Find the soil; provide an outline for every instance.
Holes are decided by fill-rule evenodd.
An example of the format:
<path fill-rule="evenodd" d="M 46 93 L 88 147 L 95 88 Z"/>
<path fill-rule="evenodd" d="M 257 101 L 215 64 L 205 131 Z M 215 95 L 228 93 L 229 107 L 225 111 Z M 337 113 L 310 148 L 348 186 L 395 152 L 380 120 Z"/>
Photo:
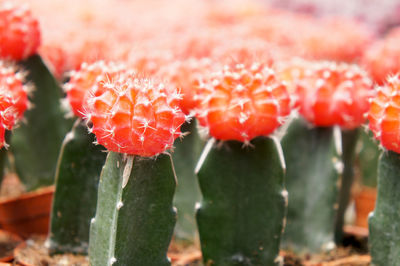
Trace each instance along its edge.
<path fill-rule="evenodd" d="M 324 254 L 320 254 L 312 256 L 297 256 L 292 253 L 283 251 L 281 253 L 284 262 L 283 265 L 286 266 L 366 266 L 370 265 L 370 256 L 368 255 L 353 254 L 354 250 L 347 248 L 340 248 L 332 252 Z M 202 266 L 201 257 L 201 252 L 198 250 L 188 250 L 181 253 L 170 253 L 167 255 L 171 258 L 172 266 Z"/>
<path fill-rule="evenodd" d="M 370 257 L 368 253 L 366 236 L 362 235 L 354 235 L 352 229 L 351 232 L 346 234 L 343 243 L 345 247 L 339 247 L 336 249 L 329 252 L 313 255 L 308 254 L 299 256 L 287 251 L 281 251 L 280 255 L 283 259 L 283 265 L 286 266 L 366 266 L 370 265 Z M 171 260 L 173 266 L 202 266 L 202 258 L 200 249 L 198 245 L 190 245 L 174 241 L 171 246 L 168 255 Z"/>
<path fill-rule="evenodd" d="M 366 266 L 370 265 L 370 257 L 366 252 L 365 245 L 358 243 L 362 240 L 350 236 L 345 239 L 345 243 L 348 247 L 340 247 L 334 250 L 322 254 L 298 256 L 290 252 L 285 251 L 281 251 L 280 255 L 283 258 L 284 266 Z M 36 237 L 27 241 L 24 247 L 18 247 L 18 252 L 15 252 L 15 258 L 18 263 L 24 261 L 27 265 L 44 266 L 62 266 L 66 265 L 71 266 L 85 266 L 89 265 L 87 256 L 79 256 L 70 254 L 62 255 L 49 256 L 47 248 L 45 246 L 45 239 L 42 237 Z M 173 242 L 168 252 L 168 256 L 171 260 L 173 266 L 202 266 L 202 259 L 200 249 L 198 245 L 189 245 L 186 243 L 179 243 Z"/>
<path fill-rule="evenodd" d="M 30 266 L 32 265 L 37 266 L 89 266 L 88 256 L 69 254 L 49 256 L 48 250 L 45 246 L 45 238 L 37 236 L 32 238 L 28 240 L 17 248 L 15 252 L 15 261 L 23 265 Z"/>
<path fill-rule="evenodd" d="M 297 256 L 290 252 L 282 251 L 280 255 L 284 257 L 284 266 L 366 266 L 370 265 L 370 256 L 365 254 L 360 254 L 354 249 L 349 247 L 345 248 L 344 247 L 340 247 L 332 251 L 321 254 Z"/>
<path fill-rule="evenodd" d="M 13 251 L 22 241 L 22 239 L 19 239 L 5 232 L 1 231 L 0 232 L 0 260 L 8 261 L 12 259 L 13 255 Z"/>
<path fill-rule="evenodd" d="M 170 258 L 172 266 L 184 266 L 188 265 L 193 266 L 202 266 L 202 257 L 199 245 L 199 243 L 192 244 L 187 242 L 181 241 L 175 241 L 173 240 L 168 252 L 168 257 Z"/>

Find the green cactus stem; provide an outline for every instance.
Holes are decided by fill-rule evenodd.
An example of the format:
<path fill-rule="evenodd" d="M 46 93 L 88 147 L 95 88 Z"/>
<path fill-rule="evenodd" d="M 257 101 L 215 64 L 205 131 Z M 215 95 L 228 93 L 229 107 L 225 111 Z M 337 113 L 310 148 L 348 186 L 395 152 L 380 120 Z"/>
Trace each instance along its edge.
<path fill-rule="evenodd" d="M 13 131 L 10 148 L 12 153 L 14 154 L 16 171 L 28 191 L 33 190 L 39 187 L 53 184 L 58 155 L 64 136 L 68 132 L 72 125 L 71 121 L 65 120 L 65 112 L 63 112 L 60 105 L 60 101 L 62 97 L 62 91 L 54 78 L 38 55 L 34 55 L 24 61 L 20 62 L 21 67 L 27 72 L 27 81 L 34 85 L 34 89 L 30 95 L 29 99 L 32 105 L 31 109 L 26 111 L 24 116 L 26 121 Z"/>
<path fill-rule="evenodd" d="M 351 191 L 354 179 L 354 170 L 356 155 L 356 147 L 359 137 L 361 129 L 357 128 L 352 130 L 343 130 L 343 128 L 341 132 L 342 138 L 342 160 L 344 164 L 343 174 L 342 178 L 341 187 L 339 193 L 339 202 L 335 225 L 336 226 L 335 233 L 335 239 L 336 243 L 341 243 L 343 239 L 343 232 L 344 218 L 346 210 L 350 201 Z"/>
<path fill-rule="evenodd" d="M 375 188 L 377 186 L 377 182 L 378 162 L 381 151 L 376 140 L 375 140 L 371 131 L 362 131 L 360 135 L 360 151 L 358 155 L 358 162 L 361 174 L 361 182 L 363 186 L 371 187 Z"/>
<path fill-rule="evenodd" d="M 177 223 L 175 229 L 175 238 L 181 240 L 192 242 L 196 239 L 197 233 L 197 228 L 195 218 L 195 205 L 201 198 L 200 190 L 198 186 L 197 179 L 194 171 L 204 143 L 200 138 L 197 132 L 196 123 L 193 119 L 190 123 L 186 123 L 182 125 L 181 130 L 184 133 L 189 133 L 184 139 L 175 141 L 174 146 L 175 146 L 173 154 L 174 164 L 175 169 L 178 180 L 177 188 L 174 198 L 174 206 L 176 206 L 178 213 Z"/>
<path fill-rule="evenodd" d="M 95 214 L 96 209 L 98 184 L 101 170 L 106 158 L 106 154 L 103 147 L 99 145 L 94 145 L 95 138 L 93 134 L 88 134 L 87 127 L 79 118 L 75 123 L 72 129 L 66 136 L 63 143 L 58 161 L 56 173 L 56 188 L 54 196 L 51 215 L 49 243 L 50 247 L 49 249 L 52 254 L 59 253 L 72 253 L 87 254 L 88 249 L 90 221 Z"/>
<path fill-rule="evenodd" d="M 400 211 L 400 155 L 391 151 L 384 151 L 379 159 L 378 168 L 378 192 L 376 205 L 374 211 L 370 214 L 369 221 L 369 242 L 372 261 L 372 265 L 383 266 L 395 266 L 399 265 L 400 259 L 400 226 L 398 226 L 400 219 Z"/>
<path fill-rule="evenodd" d="M 8 157 L 8 151 L 5 146 L 0 149 L 0 186 L 6 173 L 9 162 Z M 8 143 L 10 142 L 11 136 L 11 132 L 7 130 L 6 129 L 5 136 L 5 142 Z"/>
<path fill-rule="evenodd" d="M 221 143 L 220 147 L 214 145 L 213 139 L 208 142 L 201 156 L 196 170 L 203 198 L 197 212 L 197 219 L 203 256 L 205 265 L 273 265 L 279 262 L 279 244 L 283 227 L 287 192 L 284 188 L 284 163 L 279 142 L 269 138 L 261 137 L 253 140 L 249 147 L 243 147 L 243 143 L 235 141 L 229 141 Z"/>
<path fill-rule="evenodd" d="M 331 127 L 324 128 L 318 127 L 312 127 L 306 123 L 303 119 L 299 118 L 293 120 L 282 140 L 282 145 L 285 157 L 287 167 L 286 178 L 286 185 L 289 195 L 287 218 L 287 222 L 283 239 L 283 247 L 299 253 L 308 252 L 318 252 L 336 247 L 335 246 L 334 239 L 334 234 L 335 226 L 334 222 L 337 214 L 338 200 L 338 188 L 343 170 L 343 165 L 341 159 L 341 138 L 340 129 Z"/>
<path fill-rule="evenodd" d="M 151 158 L 127 156 L 118 153 L 110 152 L 107 157 L 100 178 L 96 216 L 92 221 L 90 231 L 89 254 L 91 266 L 122 265 L 159 266 L 171 264 L 166 255 L 173 232 L 176 219 L 176 214 L 173 208 L 172 203 L 176 185 L 171 156 L 167 154 L 163 154 Z"/>

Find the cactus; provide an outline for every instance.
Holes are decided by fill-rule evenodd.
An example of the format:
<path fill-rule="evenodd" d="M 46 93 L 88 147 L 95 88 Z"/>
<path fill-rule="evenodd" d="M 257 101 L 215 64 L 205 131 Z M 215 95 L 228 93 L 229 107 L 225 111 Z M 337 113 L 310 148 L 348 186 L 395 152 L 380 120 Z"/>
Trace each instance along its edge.
<path fill-rule="evenodd" d="M 166 253 L 171 239 L 176 218 L 172 205 L 172 201 L 175 190 L 175 176 L 170 155 L 166 154 L 159 155 L 155 158 L 134 157 L 110 152 L 107 158 L 101 174 L 100 181 L 96 215 L 91 224 L 89 252 L 91 265 L 95 266 L 100 265 L 140 265 L 153 266 L 170 265 Z"/>
<path fill-rule="evenodd" d="M 51 253 L 76 253 L 87 254 L 89 238 L 89 232 L 90 220 L 95 214 L 97 199 L 97 191 L 100 173 L 106 157 L 103 147 L 93 145 L 95 139 L 93 134 L 88 134 L 86 126 L 78 119 L 75 123 L 72 129 L 66 136 L 63 143 L 58 161 L 56 175 L 56 188 L 53 201 L 51 216 L 51 220 L 49 241 Z"/>
<path fill-rule="evenodd" d="M 200 201 L 201 197 L 200 191 L 194 171 L 195 169 L 196 163 L 200 155 L 203 142 L 198 135 L 196 127 L 196 121 L 193 120 L 190 124 L 188 123 L 183 124 L 181 131 L 190 133 L 181 141 L 176 141 L 174 151 L 172 155 L 174 160 L 174 165 L 177 177 L 177 187 L 174 199 L 174 205 L 178 211 L 177 223 L 175 229 L 175 237 L 178 239 L 184 240 L 192 242 L 196 239 L 197 233 L 197 228 L 195 218 L 195 206 L 196 202 Z"/>
<path fill-rule="evenodd" d="M 100 177 L 96 215 L 91 224 L 89 243 L 89 256 L 91 265 L 95 266 L 100 265 L 171 265 L 166 254 L 172 235 L 176 219 L 172 204 L 176 183 L 171 156 L 165 153 L 166 149 L 170 148 L 177 137 L 181 136 L 180 127 L 185 121 L 185 114 L 178 108 L 179 98 L 176 90 L 150 79 L 139 78 L 131 73 L 120 73 L 117 79 L 108 79 L 106 74 L 97 84 L 97 93 L 90 94 L 87 100 L 87 115 L 93 124 L 91 130 L 96 136 L 98 143 L 102 144 L 110 151 Z"/>
<path fill-rule="evenodd" d="M 10 142 L 11 133 L 10 132 L 24 115 L 24 113 L 28 107 L 28 86 L 23 84 L 25 75 L 17 70 L 14 64 L 0 60 L 0 149 L 1 147 L 0 156 L 0 184 L 4 174 L 5 166 L 8 155 L 7 148 Z"/>
<path fill-rule="evenodd" d="M 363 186 L 372 187 L 377 187 L 377 175 L 378 163 L 379 157 L 381 153 L 381 150 L 378 145 L 376 140 L 374 140 L 373 135 L 371 131 L 366 132 L 362 131 L 360 135 L 360 141 L 361 149 L 358 154 L 358 161 L 362 179 L 361 181 Z"/>
<path fill-rule="evenodd" d="M 21 67 L 27 71 L 27 81 L 31 82 L 36 86 L 30 98 L 33 108 L 25 113 L 26 122 L 13 131 L 13 135 L 11 141 L 11 151 L 14 155 L 15 159 L 15 165 L 17 173 L 27 190 L 32 190 L 44 185 L 51 185 L 53 182 L 58 155 L 63 139 L 65 135 L 71 127 L 72 123 L 65 118 L 65 114 L 60 108 L 61 90 L 55 80 L 41 59 L 37 54 L 20 63 Z"/>
<path fill-rule="evenodd" d="M 400 175 L 400 155 L 392 151 L 384 151 L 379 159 L 378 170 L 378 194 L 375 209 L 370 215 L 369 222 L 369 229 L 370 233 L 369 240 L 370 249 L 373 265 L 386 266 L 398 265 L 400 258 L 400 241 L 399 237 L 400 233 L 400 229 L 397 225 L 400 218 L 399 207 Z"/>
<path fill-rule="evenodd" d="M 400 258 L 400 241 L 399 236 L 400 232 L 398 222 L 400 217 L 399 210 L 399 199 L 400 180 L 399 176 L 400 166 L 400 148 L 398 140 L 400 135 L 399 126 L 400 122 L 399 118 L 400 110 L 399 106 L 400 80 L 398 75 L 388 78 L 385 85 L 377 88 L 376 96 L 371 100 L 371 107 L 368 116 L 370 122 L 369 127 L 376 138 L 380 141 L 381 145 L 385 148 L 378 161 L 378 186 L 377 199 L 374 211 L 370 214 L 369 221 L 369 242 L 372 261 L 373 265 L 384 266 L 398 265 Z"/>
<path fill-rule="evenodd" d="M 341 130 L 342 142 L 342 158 L 344 166 L 342 179 L 339 194 L 339 203 L 336 217 L 335 226 L 336 226 L 335 233 L 335 239 L 336 243 L 341 243 L 343 239 L 343 232 L 344 218 L 346 210 L 350 201 L 351 191 L 352 186 L 354 179 L 354 169 L 356 154 L 356 145 L 358 141 L 360 133 L 360 128 L 350 130 Z"/>
<path fill-rule="evenodd" d="M 8 156 L 8 152 L 5 147 L 2 147 L 0 150 L 0 186 L 5 174 L 6 174 L 6 170 L 9 163 Z M 5 134 L 5 139 L 6 143 L 9 143 L 11 137 L 11 133 L 10 131 L 6 131 Z"/>
<path fill-rule="evenodd" d="M 243 143 L 236 141 L 227 141 L 216 147 L 211 139 L 204 150 L 196 170 L 203 197 L 197 213 L 197 218 L 204 261 L 206 265 L 271 265 L 277 262 L 279 250 L 280 237 L 283 227 L 283 222 L 285 210 L 286 191 L 284 187 L 284 163 L 279 155 L 280 145 L 270 138 L 261 137 L 253 140 L 249 147 L 243 147 Z"/>
<path fill-rule="evenodd" d="M 287 167 L 286 178 L 286 185 L 289 195 L 286 229 L 283 238 L 283 246 L 298 252 L 316 252 L 325 249 L 329 249 L 334 247 L 334 223 L 337 212 L 338 196 L 338 185 L 341 179 L 342 167 L 340 148 L 341 150 L 340 131 L 336 126 L 336 135 L 333 127 L 321 128 L 323 127 L 312 127 L 303 120 L 299 118 L 292 121 L 285 136 L 282 138 L 282 145 L 285 157 Z"/>

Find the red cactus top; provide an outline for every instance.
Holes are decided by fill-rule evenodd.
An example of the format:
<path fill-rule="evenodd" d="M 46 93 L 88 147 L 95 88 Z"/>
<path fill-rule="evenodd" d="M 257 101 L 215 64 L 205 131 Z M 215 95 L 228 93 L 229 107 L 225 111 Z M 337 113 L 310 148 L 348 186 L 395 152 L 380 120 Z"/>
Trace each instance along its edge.
<path fill-rule="evenodd" d="M 361 125 L 366 119 L 365 115 L 369 108 L 369 100 L 373 93 L 373 89 L 372 82 L 364 71 L 355 65 L 339 64 L 328 62 L 324 62 L 314 65 L 310 73 L 303 78 L 297 86 L 297 92 L 299 103 L 299 111 L 303 117 L 314 125 L 326 127 L 336 125 L 346 129 L 352 129 Z"/>
<path fill-rule="evenodd" d="M 15 6 L 9 2 L 0 3 L 0 58 L 20 61 L 36 53 L 37 50 L 40 44 L 40 34 L 39 25 L 37 19 L 33 17 L 30 10 L 25 6 Z"/>
<path fill-rule="evenodd" d="M 362 59 L 362 63 L 367 69 L 374 80 L 376 82 L 381 85 L 385 83 L 386 80 L 389 75 L 393 75 L 400 70 L 400 48 L 399 44 L 400 40 L 400 26 L 390 31 L 386 36 L 386 37 L 375 42 L 366 50 Z"/>
<path fill-rule="evenodd" d="M 126 70 L 124 65 L 112 62 L 98 61 L 97 62 L 90 64 L 83 63 L 78 71 L 72 71 L 70 75 L 70 81 L 63 86 L 67 94 L 67 98 L 74 115 L 78 116 L 83 118 L 85 114 L 84 105 L 85 100 L 90 93 L 95 93 L 98 87 L 98 83 L 103 77 L 104 73 L 108 73 L 109 79 L 120 73 Z"/>
<path fill-rule="evenodd" d="M 397 75 L 388 78 L 386 84 L 377 88 L 376 96 L 371 100 L 371 104 L 368 116 L 369 122 L 369 126 L 376 139 L 380 140 L 381 144 L 388 149 L 400 153 L 400 81 Z"/>
<path fill-rule="evenodd" d="M 18 120 L 22 118 L 24 113 L 28 107 L 28 103 L 27 88 L 23 83 L 23 74 L 16 72 L 14 67 L 7 65 L 2 61 L 0 61 L 0 147 L 3 147 L 5 145 L 4 136 L 5 130 L 11 130 L 14 126 Z"/>
<path fill-rule="evenodd" d="M 179 136 L 181 136 L 180 127 L 185 121 L 185 114 L 178 108 L 181 97 L 175 88 L 171 88 L 163 84 L 150 79 L 140 78 L 133 74 L 122 73 L 112 78 L 103 75 L 103 80 L 98 83 L 98 91 L 94 94 L 90 95 L 87 102 L 88 106 L 86 111 L 86 117 L 93 123 L 92 132 L 96 135 L 98 143 L 104 146 L 111 151 L 135 155 L 146 156 L 153 156 L 163 152 L 167 149 L 171 148 L 175 139 Z"/>
<path fill-rule="evenodd" d="M 190 59 L 179 61 L 175 61 L 162 67 L 159 72 L 158 75 L 170 82 L 180 90 L 183 98 L 180 104 L 181 109 L 187 114 L 191 113 L 195 107 L 196 103 L 194 98 L 195 94 L 195 91 L 199 84 L 199 82 L 205 71 L 211 68 L 212 63 L 210 59 L 206 58 L 200 59 L 192 58 L 188 58 Z"/>
<path fill-rule="evenodd" d="M 225 66 L 221 71 L 210 74 L 199 87 L 197 93 L 196 98 L 198 103 L 196 113 L 201 125 L 209 130 L 209 134 L 217 139 L 224 140 L 237 140 L 246 142 L 258 136 L 266 136 L 273 132 L 277 127 L 283 123 L 284 119 L 290 112 L 290 99 L 285 85 L 278 81 L 274 71 L 270 68 L 258 63 L 246 64 L 235 64 Z"/>

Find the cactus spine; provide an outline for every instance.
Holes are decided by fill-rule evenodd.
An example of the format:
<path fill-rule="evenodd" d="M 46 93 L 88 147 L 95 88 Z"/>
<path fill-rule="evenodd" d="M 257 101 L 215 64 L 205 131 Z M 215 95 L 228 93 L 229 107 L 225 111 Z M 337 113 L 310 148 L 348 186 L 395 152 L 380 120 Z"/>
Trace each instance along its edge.
<path fill-rule="evenodd" d="M 279 153 L 280 145 L 271 138 L 260 137 L 253 140 L 249 147 L 243 147 L 243 142 L 233 141 L 222 142 L 219 148 L 213 144 L 213 139 L 209 141 L 204 150 L 197 167 L 197 173 L 203 198 L 197 213 L 197 219 L 204 262 L 208 265 L 272 265 L 278 262 L 279 245 L 283 224 L 285 210 L 286 192 L 284 188 L 284 163 Z"/>
<path fill-rule="evenodd" d="M 338 192 L 343 165 L 340 157 L 341 153 L 340 129 L 336 127 L 336 134 L 334 134 L 335 129 L 331 127 L 324 128 L 320 127 L 310 127 L 304 120 L 299 118 L 292 121 L 288 129 L 287 133 L 282 140 L 282 145 L 287 166 L 286 185 L 289 195 L 287 222 L 283 239 L 284 247 L 291 249 L 297 252 L 317 252 L 324 249 L 329 249 L 334 247 L 334 233 L 335 225 L 334 223 L 337 212 L 338 196 Z"/>
<path fill-rule="evenodd" d="M 400 219 L 400 214 L 399 210 L 400 206 L 399 196 L 400 186 L 400 155 L 392 151 L 384 151 L 379 159 L 378 170 L 378 194 L 375 209 L 370 215 L 369 222 L 369 232 L 370 230 L 369 241 L 370 249 L 372 260 L 372 265 L 383 266 L 391 266 L 398 265 L 400 258 L 400 228 L 397 223 Z"/>
<path fill-rule="evenodd" d="M 175 191 L 175 177 L 170 154 L 161 154 L 156 157 L 127 156 L 119 153 L 109 152 L 100 177 L 96 215 L 91 224 L 90 233 L 89 252 L 90 262 L 92 266 L 119 265 L 141 265 L 152 266 L 171 265 L 166 255 L 169 244 L 172 236 L 176 218 L 175 212 L 172 206 L 173 195 Z"/>
<path fill-rule="evenodd" d="M 190 133 L 182 140 L 175 141 L 175 147 L 172 155 L 174 159 L 174 165 L 178 181 L 176 192 L 174 198 L 174 204 L 178 211 L 178 217 L 175 232 L 175 237 L 183 240 L 194 241 L 197 233 L 197 228 L 195 218 L 195 206 L 196 202 L 200 201 L 201 197 L 200 191 L 194 171 L 195 169 L 196 163 L 200 155 L 203 143 L 198 134 L 196 128 L 196 123 L 193 119 L 190 124 L 186 123 L 182 125 L 181 131 Z"/>
<path fill-rule="evenodd" d="M 65 115 L 60 106 L 60 101 L 62 97 L 62 92 L 56 81 L 38 55 L 34 55 L 19 64 L 28 72 L 27 81 L 32 82 L 35 88 L 31 95 L 30 100 L 32 104 L 32 109 L 25 112 L 26 123 L 22 123 L 20 127 L 16 128 L 13 132 L 10 148 L 15 158 L 15 165 L 18 176 L 20 177 L 27 190 L 32 190 L 44 185 L 50 185 L 53 183 L 59 151 L 64 137 L 73 124 L 65 119 Z"/>
<path fill-rule="evenodd" d="M 72 129 L 66 136 L 63 143 L 58 161 L 56 175 L 56 188 L 53 201 L 49 241 L 51 253 L 76 253 L 87 254 L 89 239 L 89 234 L 90 220 L 95 214 L 97 199 L 97 191 L 100 173 L 106 157 L 103 147 L 93 145 L 95 139 L 93 134 L 88 134 L 86 127 L 79 118 L 75 123 Z"/>

